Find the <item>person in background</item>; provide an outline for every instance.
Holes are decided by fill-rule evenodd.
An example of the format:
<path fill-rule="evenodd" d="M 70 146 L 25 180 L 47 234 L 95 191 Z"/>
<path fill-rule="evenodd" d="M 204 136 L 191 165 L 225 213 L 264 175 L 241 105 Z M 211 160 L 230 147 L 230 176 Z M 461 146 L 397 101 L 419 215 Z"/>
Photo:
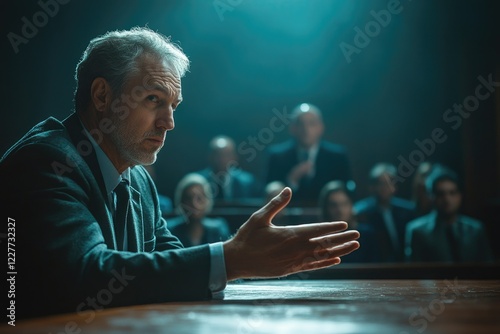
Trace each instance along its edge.
<path fill-rule="evenodd" d="M 170 214 L 173 212 L 173 205 L 172 201 L 169 197 L 158 192 L 158 197 L 160 209 L 162 213 L 163 216 Z M 151 177 L 153 181 L 157 184 L 157 175 L 156 170 L 153 165 L 146 165 L 144 167 Z"/>
<path fill-rule="evenodd" d="M 175 206 L 180 216 L 168 220 L 167 225 L 169 229 L 182 243 L 185 247 L 189 247 L 204 244 L 227 240 L 230 236 L 228 224 L 223 218 L 212 218 L 206 217 L 210 212 L 213 205 L 213 201 L 210 187 L 207 181 L 202 176 L 193 173 L 184 176 L 178 184 L 175 193 Z"/>
<path fill-rule="evenodd" d="M 426 184 L 426 180 L 432 171 L 435 165 L 430 162 L 422 162 L 418 167 L 414 175 L 412 183 L 412 200 L 415 204 L 416 216 L 420 216 L 429 213 L 432 209 L 432 203 L 429 192 L 427 191 Z"/>
<path fill-rule="evenodd" d="M 222 135 L 214 137 L 209 143 L 208 167 L 196 172 L 206 178 L 212 189 L 213 196 L 217 200 L 231 201 L 237 199 L 253 198 L 258 197 L 261 193 L 260 184 L 253 175 L 239 168 L 238 157 L 233 139 Z"/>
<path fill-rule="evenodd" d="M 319 206 L 321 216 L 320 219 L 327 221 L 345 221 L 348 225 L 348 229 L 355 229 L 360 232 L 360 236 L 359 240 L 362 246 L 357 252 L 345 256 L 342 261 L 344 263 L 366 263 L 379 261 L 376 240 L 375 231 L 369 224 L 358 222 L 354 214 L 352 196 L 342 181 L 329 181 L 322 189 L 320 193 L 318 206 Z"/>
<path fill-rule="evenodd" d="M 399 262 L 404 261 L 404 239 L 406 224 L 415 217 L 415 205 L 411 202 L 394 196 L 397 190 L 394 179 L 397 175 L 396 167 L 391 164 L 385 163 L 378 163 L 370 170 L 370 191 L 373 195 L 361 200 L 356 203 L 354 208 L 357 215 L 360 220 L 371 224 L 375 231 L 380 253 L 380 260 L 383 262 Z"/>
<path fill-rule="evenodd" d="M 289 131 L 292 138 L 286 142 L 274 145 L 269 148 L 268 172 L 266 182 L 280 181 L 294 190 L 295 202 L 304 205 L 315 206 L 321 188 L 328 182 L 332 180 L 343 180 L 351 189 L 354 184 L 351 177 L 351 171 L 346 149 L 342 146 L 322 140 L 324 129 L 322 114 L 319 108 L 311 104 L 303 103 L 293 109 Z"/>
<path fill-rule="evenodd" d="M 411 221 L 407 226 L 406 235 L 406 255 L 408 260 L 414 262 L 482 262 L 494 260 L 482 223 L 477 220 L 459 213 L 462 200 L 462 195 L 458 179 L 455 173 L 449 170 L 437 167 L 428 178 L 427 183 L 433 203 L 434 210 L 428 214 Z"/>

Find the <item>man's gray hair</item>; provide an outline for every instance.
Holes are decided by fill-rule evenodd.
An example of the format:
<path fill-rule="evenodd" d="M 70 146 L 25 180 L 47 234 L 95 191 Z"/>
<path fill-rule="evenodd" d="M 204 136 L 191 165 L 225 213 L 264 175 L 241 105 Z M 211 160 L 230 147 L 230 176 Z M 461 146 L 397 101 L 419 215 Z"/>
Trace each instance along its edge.
<path fill-rule="evenodd" d="M 77 85 L 74 97 L 76 111 L 82 111 L 86 109 L 90 101 L 90 92 L 92 83 L 95 78 L 101 77 L 107 80 L 115 97 L 120 94 L 128 78 L 139 71 L 138 60 L 141 56 L 146 55 L 152 56 L 160 60 L 165 60 L 179 77 L 183 77 L 189 68 L 189 60 L 180 47 L 170 41 L 170 38 L 145 27 L 135 27 L 130 30 L 112 31 L 91 40 L 83 54 L 76 68 L 75 78 Z"/>

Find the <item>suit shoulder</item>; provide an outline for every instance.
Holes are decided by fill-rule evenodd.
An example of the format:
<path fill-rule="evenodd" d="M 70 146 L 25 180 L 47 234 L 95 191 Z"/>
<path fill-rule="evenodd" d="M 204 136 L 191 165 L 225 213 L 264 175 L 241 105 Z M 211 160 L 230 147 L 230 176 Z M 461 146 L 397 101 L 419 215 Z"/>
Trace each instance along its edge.
<path fill-rule="evenodd" d="M 462 215 L 460 217 L 460 221 L 465 225 L 473 229 L 480 230 L 482 230 L 484 225 L 483 224 L 482 222 L 474 218 L 468 216 Z"/>
<path fill-rule="evenodd" d="M 432 214 L 428 214 L 417 218 L 408 222 L 407 226 L 407 230 L 409 231 L 422 230 L 430 228 L 432 224 L 434 216 Z"/>
<path fill-rule="evenodd" d="M 6 152 L 2 158 L 2 161 L 6 159 L 26 147 L 37 150 L 50 150 L 50 148 L 64 150 L 74 147 L 62 123 L 51 117 L 46 120 L 38 124 L 31 129 Z"/>
<path fill-rule="evenodd" d="M 375 199 L 372 197 L 368 197 L 357 201 L 354 205 L 354 209 L 357 214 L 362 214 L 372 210 L 375 208 Z"/>
<path fill-rule="evenodd" d="M 238 169 L 234 171 L 233 170 L 232 175 L 240 181 L 244 183 L 251 183 L 255 182 L 255 178 L 254 175 L 249 172 L 246 171 L 241 169 Z"/>
<path fill-rule="evenodd" d="M 291 140 L 287 141 L 269 146 L 268 150 L 269 154 L 274 155 L 276 155 L 286 153 L 294 149 L 295 143 Z"/>
<path fill-rule="evenodd" d="M 401 198 L 397 197 L 393 197 L 391 200 L 391 205 L 395 206 L 396 207 L 410 211 L 414 211 L 416 208 L 415 203 L 411 201 Z"/>
<path fill-rule="evenodd" d="M 327 141 L 322 141 L 320 147 L 326 151 L 333 154 L 343 154 L 341 155 L 347 154 L 347 149 L 343 146 L 339 144 L 334 143 Z"/>

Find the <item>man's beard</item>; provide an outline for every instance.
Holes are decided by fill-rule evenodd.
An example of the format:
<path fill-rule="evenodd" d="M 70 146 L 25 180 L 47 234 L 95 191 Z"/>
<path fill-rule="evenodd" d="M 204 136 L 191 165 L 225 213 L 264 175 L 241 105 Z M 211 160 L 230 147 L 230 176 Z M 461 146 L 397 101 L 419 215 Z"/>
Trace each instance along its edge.
<path fill-rule="evenodd" d="M 152 165 L 156 160 L 159 149 L 156 149 L 147 151 L 140 145 L 143 143 L 143 139 L 153 135 L 158 135 L 158 131 L 149 132 L 140 137 L 133 130 L 125 120 L 120 119 L 119 115 L 111 113 L 111 117 L 112 122 L 116 127 L 110 134 L 110 139 L 117 149 L 122 159 L 128 162 L 132 165 Z"/>

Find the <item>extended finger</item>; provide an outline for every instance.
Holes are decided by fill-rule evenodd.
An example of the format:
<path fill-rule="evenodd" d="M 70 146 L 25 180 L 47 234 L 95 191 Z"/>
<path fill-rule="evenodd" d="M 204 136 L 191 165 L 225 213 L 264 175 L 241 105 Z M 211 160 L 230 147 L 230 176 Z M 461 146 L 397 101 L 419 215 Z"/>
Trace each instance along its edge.
<path fill-rule="evenodd" d="M 290 187 L 285 187 L 280 193 L 272 199 L 264 206 L 262 208 L 255 212 L 255 215 L 258 215 L 265 219 L 272 220 L 276 214 L 284 208 L 289 202 L 291 198 L 292 193 Z"/>
<path fill-rule="evenodd" d="M 346 231 L 313 238 L 310 239 L 311 242 L 320 244 L 323 248 L 329 248 L 334 247 L 340 244 L 360 238 L 360 233 L 355 230 Z"/>
<path fill-rule="evenodd" d="M 324 259 L 344 256 L 354 251 L 360 247 L 359 242 L 355 241 L 348 241 L 348 242 L 329 248 L 316 248 L 316 249 L 312 258 L 319 260 L 323 260 Z"/>
<path fill-rule="evenodd" d="M 339 257 L 335 257 L 333 258 L 329 258 L 325 260 L 316 261 L 304 264 L 301 269 L 300 271 L 308 271 L 315 270 L 332 266 L 341 263 L 341 259 Z"/>
<path fill-rule="evenodd" d="M 343 231 L 348 227 L 347 223 L 343 222 L 326 222 L 324 223 L 318 223 L 306 224 L 289 227 L 288 228 L 292 229 L 297 235 L 306 239 L 311 239 L 331 234 L 338 232 Z"/>

